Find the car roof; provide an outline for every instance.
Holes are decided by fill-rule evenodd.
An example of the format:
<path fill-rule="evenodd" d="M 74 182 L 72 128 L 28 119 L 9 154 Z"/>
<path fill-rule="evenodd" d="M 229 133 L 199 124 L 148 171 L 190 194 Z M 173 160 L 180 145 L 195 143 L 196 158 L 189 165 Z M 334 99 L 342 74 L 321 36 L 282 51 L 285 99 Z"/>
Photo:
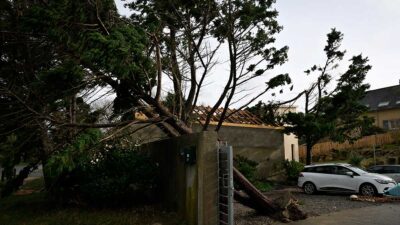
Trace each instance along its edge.
<path fill-rule="evenodd" d="M 370 166 L 370 168 L 377 166 L 386 167 L 392 166 L 399 167 L 400 167 L 400 165 L 372 165 L 374 166 Z"/>
<path fill-rule="evenodd" d="M 351 164 L 345 163 L 324 163 L 322 164 L 318 164 L 306 165 L 305 168 L 313 167 L 322 166 L 343 166 L 347 167 L 351 166 Z"/>

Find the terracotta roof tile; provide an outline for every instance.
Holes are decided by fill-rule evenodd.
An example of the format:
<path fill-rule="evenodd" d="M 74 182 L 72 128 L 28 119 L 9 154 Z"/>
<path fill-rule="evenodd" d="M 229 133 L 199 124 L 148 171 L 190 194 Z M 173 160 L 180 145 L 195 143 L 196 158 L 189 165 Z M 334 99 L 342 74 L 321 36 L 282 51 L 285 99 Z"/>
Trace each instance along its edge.
<path fill-rule="evenodd" d="M 259 118 L 253 114 L 246 110 L 241 110 L 237 111 L 234 109 L 228 109 L 226 115 L 231 115 L 229 114 L 234 113 L 226 119 L 225 120 L 224 122 L 231 123 L 239 124 L 258 125 L 263 125 L 263 123 L 260 118 Z M 197 106 L 194 110 L 194 116 L 197 117 L 196 119 L 202 122 L 206 120 L 207 114 L 211 111 L 211 107 L 207 106 Z M 218 108 L 212 117 L 210 122 L 218 122 L 223 111 L 223 108 Z"/>

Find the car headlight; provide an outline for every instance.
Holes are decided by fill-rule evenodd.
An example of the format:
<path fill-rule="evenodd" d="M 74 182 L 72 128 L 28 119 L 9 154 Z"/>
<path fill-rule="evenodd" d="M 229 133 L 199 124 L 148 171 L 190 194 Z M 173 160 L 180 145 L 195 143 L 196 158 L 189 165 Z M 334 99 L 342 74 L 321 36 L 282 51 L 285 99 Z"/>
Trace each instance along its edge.
<path fill-rule="evenodd" d="M 381 184 L 387 184 L 395 182 L 392 180 L 386 180 L 380 179 L 376 179 L 374 180 Z"/>

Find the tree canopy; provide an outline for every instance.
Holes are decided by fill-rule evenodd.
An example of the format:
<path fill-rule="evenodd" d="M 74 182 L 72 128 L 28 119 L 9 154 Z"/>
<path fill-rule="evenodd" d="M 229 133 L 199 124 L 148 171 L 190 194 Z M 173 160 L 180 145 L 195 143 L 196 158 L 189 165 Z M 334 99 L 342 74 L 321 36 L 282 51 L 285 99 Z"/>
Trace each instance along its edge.
<path fill-rule="evenodd" d="M 333 29 L 327 35 L 327 42 L 324 48 L 326 59 L 323 65 L 315 65 L 305 71 L 306 76 L 312 73 L 317 74 L 317 79 L 305 90 L 297 97 L 304 96 L 304 112 L 293 112 L 289 111 L 282 115 L 277 115 L 276 111 L 279 105 L 273 105 L 260 102 L 256 105 L 250 108 L 251 111 L 260 116 L 265 122 L 285 126 L 284 133 L 294 133 L 307 147 L 307 154 L 306 163 L 311 164 L 311 148 L 318 142 L 325 138 L 338 142 L 353 141 L 359 138 L 369 131 L 372 125 L 373 119 L 366 116 L 368 108 L 360 102 L 369 88 L 369 84 L 364 83 L 367 74 L 371 67 L 368 63 L 368 58 L 361 55 L 353 56 L 350 61 L 347 71 L 341 74 L 336 84 L 332 84 L 333 74 L 345 55 L 346 51 L 341 50 L 341 42 L 343 38 L 343 34 L 335 29 Z"/>
<path fill-rule="evenodd" d="M 230 116 L 226 111 L 233 101 L 241 100 L 240 92 L 251 79 L 260 79 L 265 86 L 260 93 L 250 93 L 241 109 L 272 89 L 292 83 L 287 74 L 268 75 L 267 71 L 286 62 L 288 46 L 276 47 L 274 36 L 282 30 L 276 19 L 279 13 L 273 8 L 274 0 L 228 0 L 224 1 L 202 0 L 192 1 L 136 0 L 128 4 L 134 14 L 129 18 L 119 15 L 113 0 L 87 0 L 83 1 L 61 0 L 12 0 L 0 2 L 0 31 L 2 39 L 0 46 L 0 98 L 1 104 L 0 147 L 1 163 L 10 169 L 23 159 L 29 163 L 17 177 L 8 176 L 10 186 L 2 190 L 4 195 L 8 194 L 19 185 L 32 169 L 41 163 L 45 168 L 49 163 L 68 171 L 80 153 L 89 151 L 112 137 L 116 127 L 124 127 L 138 123 L 154 123 L 172 137 L 191 133 L 190 123 L 196 120 L 193 113 L 207 79 L 219 63 L 216 56 L 220 54 L 228 55 L 226 74 L 218 74 L 218 79 L 226 81 L 221 91 L 203 124 L 204 130 L 210 129 L 209 124 L 211 118 L 219 107 L 224 108 L 216 131 L 220 128 L 224 119 Z M 166 79 L 171 80 L 173 86 L 168 99 L 165 93 Z M 140 122 L 134 116 L 137 111 L 144 113 L 148 119 Z M 112 100 L 110 104 L 99 103 L 105 96 Z M 45 173 L 46 186 L 50 188 L 51 182 Z M 248 185 L 252 193 L 257 193 L 255 189 Z M 264 198 L 260 203 L 269 203 Z"/>

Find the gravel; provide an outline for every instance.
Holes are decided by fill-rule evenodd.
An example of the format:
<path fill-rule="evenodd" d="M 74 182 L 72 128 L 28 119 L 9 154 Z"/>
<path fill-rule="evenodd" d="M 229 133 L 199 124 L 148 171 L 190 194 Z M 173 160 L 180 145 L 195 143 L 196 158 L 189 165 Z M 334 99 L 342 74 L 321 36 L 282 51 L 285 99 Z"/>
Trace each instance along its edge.
<path fill-rule="evenodd" d="M 300 209 L 309 214 L 309 216 L 316 216 L 333 212 L 369 206 L 380 205 L 381 203 L 364 202 L 358 201 L 353 201 L 349 200 L 349 194 L 336 194 L 324 193 L 313 195 L 307 195 L 298 191 L 297 193 L 293 193 L 298 200 Z"/>
<path fill-rule="evenodd" d="M 260 215 L 254 210 L 235 201 L 234 206 L 234 220 L 236 225 L 267 225 L 272 224 L 273 220 L 270 218 L 266 216 Z"/>
<path fill-rule="evenodd" d="M 349 194 L 327 193 L 323 193 L 312 195 L 307 195 L 303 193 L 300 189 L 294 188 L 290 188 L 289 191 L 291 191 L 294 196 L 298 201 L 300 209 L 307 213 L 310 216 L 318 216 L 324 214 L 345 210 L 364 207 L 378 205 L 383 203 L 362 202 L 358 201 L 349 201 Z M 236 201 L 234 205 L 235 209 L 235 225 L 265 225 L 272 224 L 274 221 L 269 217 L 257 214 L 256 211 L 241 204 Z M 275 192 L 280 192 L 283 190 L 278 190 L 270 192 L 264 194 L 268 195 L 273 196 Z"/>

